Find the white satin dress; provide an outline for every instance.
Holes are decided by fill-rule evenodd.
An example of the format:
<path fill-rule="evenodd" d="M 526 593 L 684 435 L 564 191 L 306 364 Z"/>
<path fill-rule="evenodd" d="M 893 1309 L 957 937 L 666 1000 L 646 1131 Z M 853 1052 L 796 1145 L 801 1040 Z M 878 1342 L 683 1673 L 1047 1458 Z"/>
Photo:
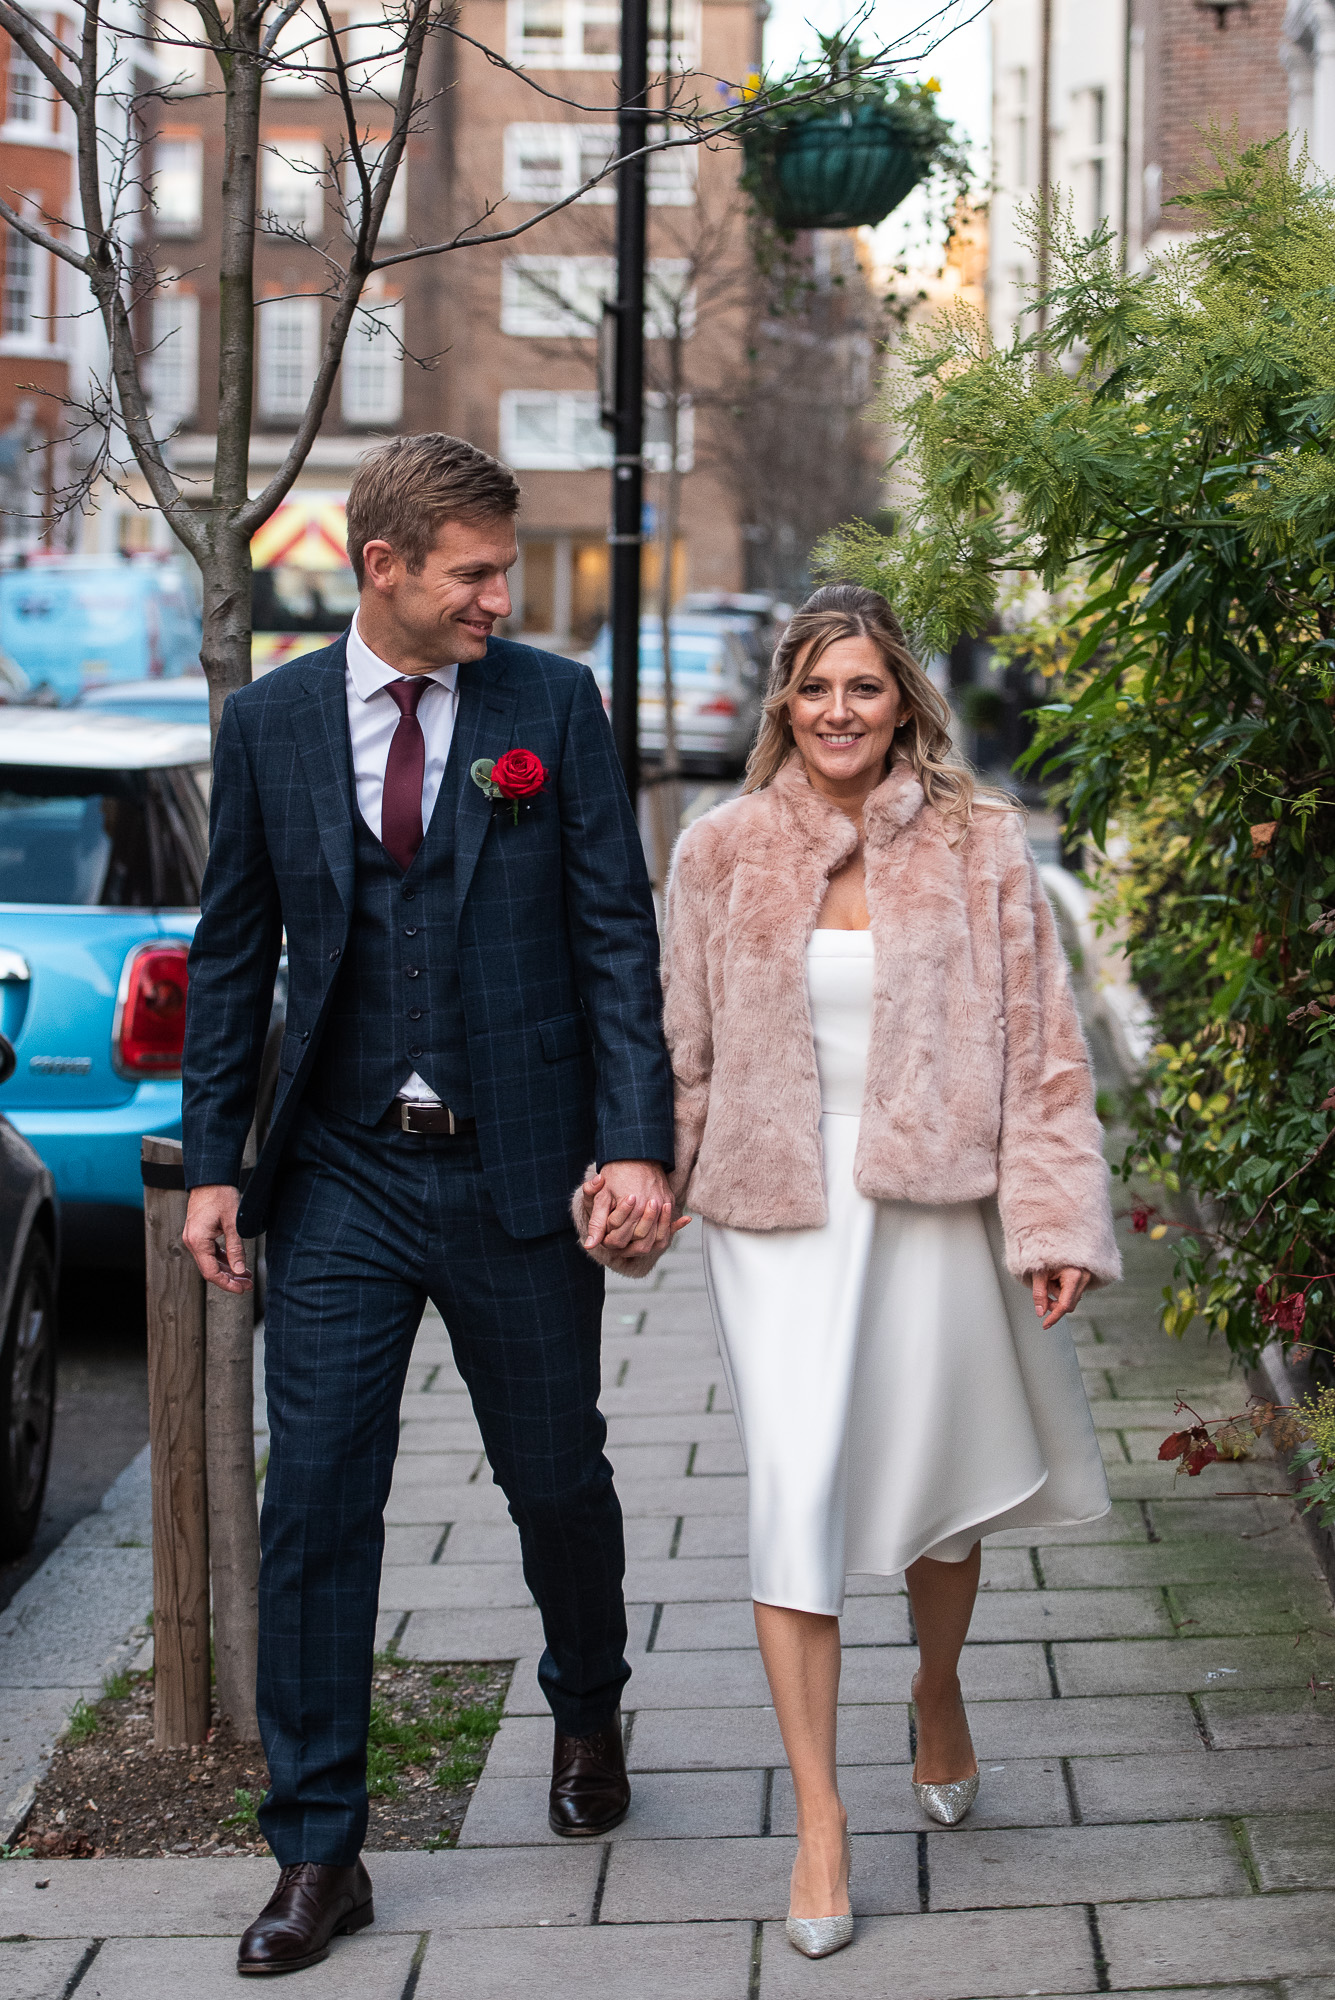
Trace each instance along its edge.
<path fill-rule="evenodd" d="M 816 930 L 807 953 L 808 984 L 822 1099 L 821 1129 L 829 1219 L 820 1229 L 756 1232 L 704 1224 L 704 1259 L 711 1304 L 747 1465 L 752 1597 L 763 1602 L 837 1617 L 843 1609 L 846 1572 L 896 1574 L 922 1555 L 962 1561 L 979 1538 L 1008 1528 L 1050 1526 L 1097 1519 L 1111 1502 L 1068 1324 L 1042 1328 L 1028 1290 L 1007 1273 L 996 1201 L 936 1207 L 873 1201 L 856 1191 L 853 1176 L 870 1036 L 873 969 L 872 933 Z"/>

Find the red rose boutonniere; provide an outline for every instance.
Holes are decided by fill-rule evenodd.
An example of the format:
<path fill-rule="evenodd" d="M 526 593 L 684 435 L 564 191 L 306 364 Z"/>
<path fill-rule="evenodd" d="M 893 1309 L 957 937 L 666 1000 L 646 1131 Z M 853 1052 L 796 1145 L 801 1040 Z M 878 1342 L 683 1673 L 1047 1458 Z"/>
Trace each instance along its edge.
<path fill-rule="evenodd" d="M 483 793 L 494 802 L 508 803 L 511 809 L 512 823 L 517 825 L 521 803 L 528 811 L 533 797 L 544 789 L 548 775 L 536 753 L 517 747 L 495 760 L 485 758 L 474 761 L 469 775 Z"/>

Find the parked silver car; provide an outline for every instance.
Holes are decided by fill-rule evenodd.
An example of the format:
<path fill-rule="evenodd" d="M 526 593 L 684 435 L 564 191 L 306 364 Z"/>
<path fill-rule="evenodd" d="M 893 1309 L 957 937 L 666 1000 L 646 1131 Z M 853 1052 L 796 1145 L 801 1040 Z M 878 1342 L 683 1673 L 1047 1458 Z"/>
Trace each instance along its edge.
<path fill-rule="evenodd" d="M 760 718 L 761 674 L 756 659 L 728 620 L 704 614 L 677 614 L 671 622 L 671 661 L 677 741 L 684 771 L 705 775 L 733 775 L 743 767 Z M 660 622 L 649 615 L 640 621 L 639 728 L 641 752 L 651 761 L 661 758 L 664 746 L 664 696 Z M 611 699 L 611 628 L 604 626 L 587 657 L 609 711 Z"/>

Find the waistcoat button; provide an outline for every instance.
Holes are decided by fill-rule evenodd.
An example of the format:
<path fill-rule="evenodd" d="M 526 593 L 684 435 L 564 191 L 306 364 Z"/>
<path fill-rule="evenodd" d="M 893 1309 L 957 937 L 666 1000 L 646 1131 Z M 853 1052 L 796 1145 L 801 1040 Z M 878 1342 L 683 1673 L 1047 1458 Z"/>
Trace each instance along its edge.
<path fill-rule="evenodd" d="M 334 948 L 329 955 L 331 961 L 337 961 L 341 954 L 340 948 Z"/>
<path fill-rule="evenodd" d="M 416 927 L 407 927 L 402 934 L 407 938 L 412 938 L 416 936 L 418 932 Z"/>
<path fill-rule="evenodd" d="M 414 1059 L 421 1057 L 423 1050 L 419 1047 L 414 1047 L 409 1050 L 410 1057 Z"/>
<path fill-rule="evenodd" d="M 401 889 L 401 894 L 404 900 L 413 900 L 416 893 L 413 888 L 405 886 Z"/>
<path fill-rule="evenodd" d="M 416 1008 L 408 1010 L 408 1018 L 412 1021 L 417 1021 L 421 1019 L 423 1010 Z"/>
<path fill-rule="evenodd" d="M 414 979 L 421 975 L 418 968 L 413 967 L 405 969 L 405 976 L 411 979 Z"/>

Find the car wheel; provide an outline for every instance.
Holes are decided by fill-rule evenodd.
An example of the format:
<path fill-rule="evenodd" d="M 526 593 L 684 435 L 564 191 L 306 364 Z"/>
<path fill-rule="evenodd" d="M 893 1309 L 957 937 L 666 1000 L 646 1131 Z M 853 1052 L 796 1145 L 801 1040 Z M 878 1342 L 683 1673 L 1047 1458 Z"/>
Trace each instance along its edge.
<path fill-rule="evenodd" d="M 57 1325 L 55 1280 L 50 1252 L 43 1238 L 34 1234 L 27 1244 L 0 1355 L 0 1560 L 11 1560 L 25 1553 L 35 1536 L 45 1491 L 50 1461 L 55 1398 Z"/>

